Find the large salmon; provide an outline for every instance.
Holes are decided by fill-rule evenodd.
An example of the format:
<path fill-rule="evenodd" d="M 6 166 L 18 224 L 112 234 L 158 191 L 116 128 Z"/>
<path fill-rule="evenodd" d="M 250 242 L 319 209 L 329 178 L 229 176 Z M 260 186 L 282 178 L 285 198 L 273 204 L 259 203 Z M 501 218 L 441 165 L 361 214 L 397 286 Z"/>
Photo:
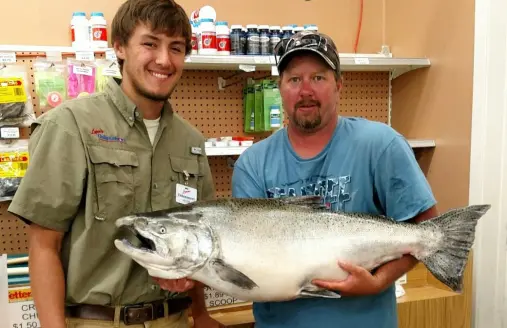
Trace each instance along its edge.
<path fill-rule="evenodd" d="M 435 277 L 455 291 L 460 292 L 462 288 L 464 270 L 474 238 L 477 221 L 488 211 L 491 205 L 474 205 L 449 211 L 433 219 L 419 224 L 398 222 L 385 217 L 359 213 L 332 212 L 323 207 L 319 195 L 278 199 L 222 199 L 196 202 L 172 209 L 137 214 L 117 219 L 117 226 L 127 226 L 130 230 L 115 241 L 116 247 L 149 271 L 150 276 L 172 279 L 187 277 L 199 281 L 212 288 L 244 301 L 280 301 L 303 297 L 340 297 L 339 293 L 319 288 L 310 282 L 314 279 L 345 279 L 348 274 L 336 264 L 341 259 L 371 270 L 384 263 L 409 254 L 422 261 Z"/>

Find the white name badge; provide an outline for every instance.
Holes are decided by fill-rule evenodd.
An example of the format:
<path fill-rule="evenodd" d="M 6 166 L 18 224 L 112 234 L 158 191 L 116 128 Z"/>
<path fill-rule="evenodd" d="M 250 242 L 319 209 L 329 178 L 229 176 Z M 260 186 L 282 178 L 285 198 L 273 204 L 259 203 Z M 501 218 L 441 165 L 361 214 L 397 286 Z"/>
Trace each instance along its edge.
<path fill-rule="evenodd" d="M 176 186 L 176 202 L 180 203 L 181 204 L 187 204 L 193 202 L 197 200 L 197 189 L 184 185 L 178 183 Z"/>

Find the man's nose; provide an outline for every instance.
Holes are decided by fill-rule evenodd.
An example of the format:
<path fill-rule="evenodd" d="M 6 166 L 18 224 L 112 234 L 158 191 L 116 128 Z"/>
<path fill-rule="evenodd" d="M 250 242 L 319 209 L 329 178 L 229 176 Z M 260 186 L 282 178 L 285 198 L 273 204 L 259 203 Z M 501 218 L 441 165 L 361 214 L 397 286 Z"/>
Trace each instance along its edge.
<path fill-rule="evenodd" d="M 311 81 L 308 79 L 303 79 L 302 83 L 301 84 L 300 94 L 303 96 L 313 95 L 313 86 L 311 85 Z"/>
<path fill-rule="evenodd" d="M 171 57 L 169 52 L 170 51 L 161 49 L 157 54 L 156 63 L 161 66 L 166 67 L 170 67 L 172 64 Z"/>

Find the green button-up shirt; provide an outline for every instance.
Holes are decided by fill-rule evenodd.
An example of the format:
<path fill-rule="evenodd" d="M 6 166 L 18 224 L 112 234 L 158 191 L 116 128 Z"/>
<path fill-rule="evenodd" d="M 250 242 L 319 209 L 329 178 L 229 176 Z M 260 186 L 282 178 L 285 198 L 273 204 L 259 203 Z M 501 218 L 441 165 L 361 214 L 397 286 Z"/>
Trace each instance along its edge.
<path fill-rule="evenodd" d="M 152 146 L 141 114 L 119 86 L 120 80 L 111 79 L 105 92 L 94 94 L 88 97 L 70 100 L 40 116 L 32 127 L 32 132 L 29 143 L 29 167 L 8 209 L 23 220 L 66 233 L 62 247 L 62 258 L 66 279 L 66 304 L 81 303 L 111 305 L 128 304 L 161 299 L 169 297 L 168 293 L 160 289 L 148 274 L 146 270 L 116 249 L 113 241 L 124 236 L 115 226 L 115 219 L 133 213 L 163 209 L 178 205 L 175 195 L 176 185 L 180 183 L 196 188 L 198 200 L 214 198 L 214 185 L 206 154 L 203 135 L 186 121 L 172 111 L 170 104 L 166 104 L 162 112 L 159 128 Z"/>

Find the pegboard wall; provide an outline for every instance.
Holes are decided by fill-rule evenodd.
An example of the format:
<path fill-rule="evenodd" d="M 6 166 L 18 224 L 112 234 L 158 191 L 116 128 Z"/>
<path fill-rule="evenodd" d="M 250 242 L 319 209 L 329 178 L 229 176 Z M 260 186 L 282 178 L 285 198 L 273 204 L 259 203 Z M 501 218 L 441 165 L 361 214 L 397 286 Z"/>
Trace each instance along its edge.
<path fill-rule="evenodd" d="M 252 134 L 244 134 L 243 129 L 243 94 L 242 90 L 247 78 L 266 78 L 270 72 L 253 72 L 240 74 L 236 71 L 202 70 L 186 70 L 170 100 L 176 112 L 193 124 L 208 138 L 228 136 L 254 136 L 256 142 L 270 135 L 270 133 Z M 386 123 L 389 122 L 390 81 L 388 72 L 344 72 L 343 76 L 344 82 L 340 102 L 339 111 L 342 116 L 356 116 Z M 0 207 L 0 253 L 27 253 L 27 242 L 26 225 L 7 212 L 9 202 L 1 202 Z M 215 184 L 217 197 L 230 197 L 232 169 L 229 164 L 228 158 L 235 160 L 238 156 L 210 156 L 209 160 Z M 25 52 L 17 54 L 17 63 L 26 65 L 29 73 L 29 79 L 30 91 L 36 116 L 42 114 L 35 88 L 32 65 L 37 56 L 45 56 L 45 53 L 32 53 Z M 218 77 L 227 78 L 227 87 L 223 90 L 218 90 Z M 29 128 L 21 128 L 21 138 L 29 138 Z M 73 57 L 73 54 L 62 54 L 62 58 Z M 95 58 L 103 58 L 104 54 L 96 54 Z"/>

